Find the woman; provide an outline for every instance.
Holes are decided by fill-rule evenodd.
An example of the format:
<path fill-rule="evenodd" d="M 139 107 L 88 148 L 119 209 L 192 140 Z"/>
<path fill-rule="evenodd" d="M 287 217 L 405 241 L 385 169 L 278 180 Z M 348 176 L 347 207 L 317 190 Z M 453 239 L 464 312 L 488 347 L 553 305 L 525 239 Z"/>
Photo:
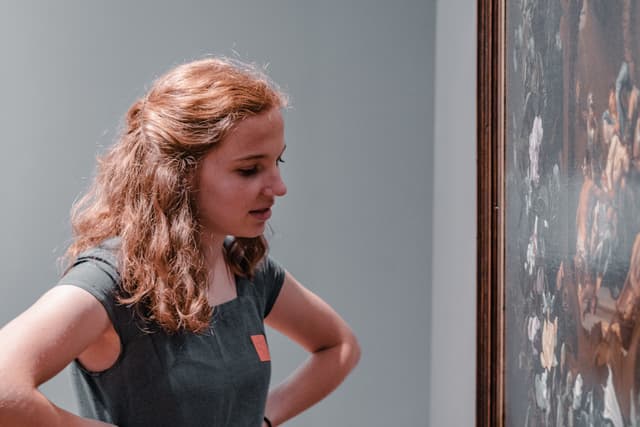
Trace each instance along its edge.
<path fill-rule="evenodd" d="M 25 312 L 0 330 L 0 425 L 5 426 L 273 426 L 280 425 L 320 400 L 337 387 L 359 360 L 359 345 L 347 324 L 324 302 L 267 255 L 267 244 L 263 234 L 275 200 L 287 193 L 278 168 L 285 150 L 282 110 L 287 100 L 266 77 L 246 65 L 225 59 L 209 58 L 178 66 L 156 81 L 147 95 L 129 109 L 122 138 L 100 159 L 93 187 L 74 207 L 72 214 L 74 240 L 67 252 L 68 268 L 59 283 Z M 270 357 L 264 333 L 264 323 L 282 332 L 310 352 L 310 358 L 282 383 L 269 391 Z M 83 419 L 53 405 L 36 388 L 69 364 Z"/>

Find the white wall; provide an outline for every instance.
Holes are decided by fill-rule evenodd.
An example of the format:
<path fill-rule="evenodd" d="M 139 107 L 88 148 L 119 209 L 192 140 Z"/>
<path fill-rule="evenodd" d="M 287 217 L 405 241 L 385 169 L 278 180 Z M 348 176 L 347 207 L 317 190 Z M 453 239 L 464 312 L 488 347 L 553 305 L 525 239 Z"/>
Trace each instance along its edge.
<path fill-rule="evenodd" d="M 458 427 L 475 425 L 475 388 L 476 308 L 475 304 L 476 174 L 476 0 L 439 0 L 436 6 L 436 60 L 434 174 L 433 276 L 431 326 L 431 376 L 429 425 L 433 427 L 447 426 Z"/>
<path fill-rule="evenodd" d="M 241 59 L 270 64 L 268 72 L 291 96 L 292 108 L 285 112 L 287 151 L 282 171 L 290 192 L 274 209 L 272 254 L 301 281 L 335 307 L 354 328 L 364 351 L 359 366 L 337 392 L 286 426 L 416 427 L 426 425 L 428 417 L 431 268 L 435 27 L 435 0 L 323 0 L 319 1 L 269 0 L 203 1 L 131 0 L 95 1 L 72 0 L 0 2 L 0 49 L 4 58 L 0 73 L 0 122 L 2 126 L 0 184 L 3 208 L 0 212 L 0 327 L 23 310 L 56 281 L 55 258 L 61 255 L 69 239 L 68 214 L 71 203 L 89 183 L 97 150 L 112 143 L 124 112 L 158 74 L 178 63 L 210 53 L 239 54 Z M 306 357 L 303 350 L 272 332 L 273 383 L 282 379 Z M 63 373 L 42 388 L 54 402 L 73 410 L 75 406 L 67 376 Z M 439 298 L 448 305 L 449 295 Z M 444 356 L 436 350 L 436 361 Z"/>

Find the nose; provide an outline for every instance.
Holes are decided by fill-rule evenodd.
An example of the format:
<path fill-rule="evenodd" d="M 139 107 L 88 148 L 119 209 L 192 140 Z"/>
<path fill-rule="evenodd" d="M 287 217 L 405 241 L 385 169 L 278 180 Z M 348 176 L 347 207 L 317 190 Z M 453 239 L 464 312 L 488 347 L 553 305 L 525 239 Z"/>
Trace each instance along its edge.
<path fill-rule="evenodd" d="M 277 170 L 274 175 L 271 181 L 265 186 L 264 192 L 267 196 L 274 197 L 279 197 L 284 196 L 287 192 L 287 188 L 282 178 L 281 174 L 279 170 Z"/>

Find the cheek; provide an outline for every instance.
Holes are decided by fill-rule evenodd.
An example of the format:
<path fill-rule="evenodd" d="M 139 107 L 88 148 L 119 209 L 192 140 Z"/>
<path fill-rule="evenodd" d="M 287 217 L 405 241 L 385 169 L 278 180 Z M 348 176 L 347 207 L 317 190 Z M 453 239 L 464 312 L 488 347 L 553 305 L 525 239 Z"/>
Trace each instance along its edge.
<path fill-rule="evenodd" d="M 255 204 L 260 192 L 260 187 L 257 182 L 253 182 L 248 180 L 237 180 L 227 180 L 212 188 L 207 193 L 207 199 L 206 203 L 214 210 L 224 216 L 238 216 L 252 209 Z"/>
<path fill-rule="evenodd" d="M 239 206 L 247 203 L 247 200 L 251 191 L 250 186 L 240 180 L 229 180 L 225 182 L 217 188 L 218 196 L 228 205 Z"/>
<path fill-rule="evenodd" d="M 198 209 L 204 214 L 209 215 L 228 217 L 241 215 L 244 212 L 255 208 L 257 201 L 259 201 L 263 183 L 260 179 L 248 179 L 231 174 L 213 173 L 201 176 L 199 183 L 199 189 L 196 201 Z"/>

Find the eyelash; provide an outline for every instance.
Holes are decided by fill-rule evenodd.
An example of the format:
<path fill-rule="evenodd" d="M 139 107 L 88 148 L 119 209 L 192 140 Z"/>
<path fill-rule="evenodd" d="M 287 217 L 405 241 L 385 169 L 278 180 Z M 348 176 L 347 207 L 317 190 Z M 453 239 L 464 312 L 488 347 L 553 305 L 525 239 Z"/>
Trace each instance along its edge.
<path fill-rule="evenodd" d="M 259 167 L 255 166 L 249 169 L 239 169 L 238 171 L 242 177 L 249 177 L 254 175 L 258 172 L 258 168 Z M 285 163 L 285 161 L 281 156 L 276 160 L 276 164 L 277 166 L 280 164 Z"/>

